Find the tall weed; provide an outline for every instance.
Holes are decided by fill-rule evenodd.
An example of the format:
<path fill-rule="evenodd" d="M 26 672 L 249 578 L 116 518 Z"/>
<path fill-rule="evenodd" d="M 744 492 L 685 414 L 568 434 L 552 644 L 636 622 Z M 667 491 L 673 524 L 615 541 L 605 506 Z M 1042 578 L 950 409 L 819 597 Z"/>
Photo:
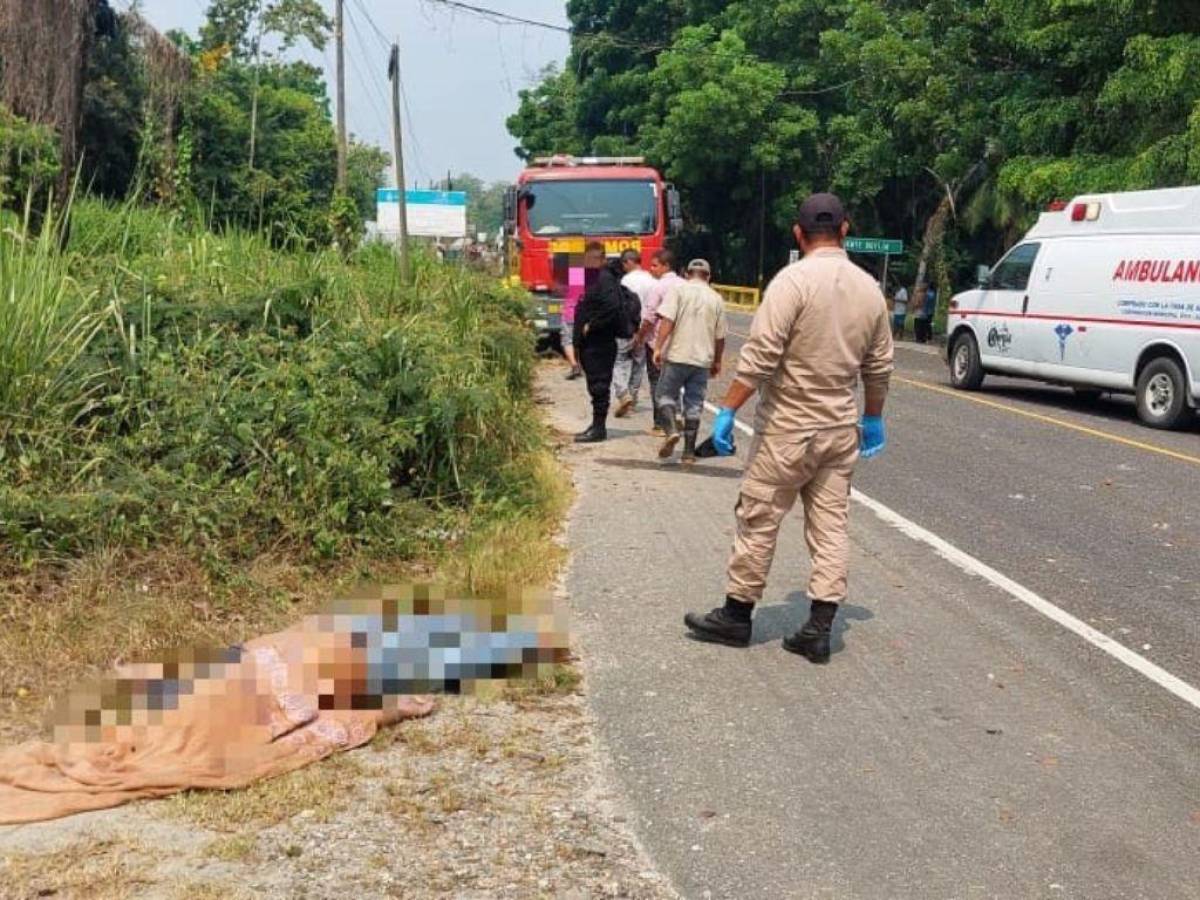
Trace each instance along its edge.
<path fill-rule="evenodd" d="M 62 291 L 77 304 L 65 320 L 86 339 L 70 354 L 76 373 L 66 381 L 88 400 L 51 449 L 35 458 L 0 458 L 0 539 L 27 560 L 77 556 L 102 547 L 184 546 L 216 566 L 281 549 L 319 559 L 357 553 L 394 559 L 453 544 L 474 526 L 538 514 L 546 505 L 542 433 L 530 400 L 534 353 L 523 304 L 495 282 L 419 258 L 415 283 L 402 286 L 393 254 L 384 248 L 366 248 L 345 259 L 337 252 L 275 247 L 259 236 L 234 230 L 216 235 L 170 214 L 129 206 L 114 209 L 89 199 L 79 204 L 68 254 L 44 247 L 45 289 Z M 0 449 L 18 444 L 41 426 L 39 409 L 13 426 Z"/>
<path fill-rule="evenodd" d="M 19 433 L 29 439 L 47 428 L 53 429 L 81 414 L 95 395 L 95 385 L 79 364 L 102 325 L 103 317 L 96 288 L 81 283 L 72 276 L 67 258 L 59 252 L 60 233 L 50 218 L 37 235 L 31 230 L 29 206 L 21 223 L 0 229 L 0 451 L 5 450 L 8 439 Z"/>

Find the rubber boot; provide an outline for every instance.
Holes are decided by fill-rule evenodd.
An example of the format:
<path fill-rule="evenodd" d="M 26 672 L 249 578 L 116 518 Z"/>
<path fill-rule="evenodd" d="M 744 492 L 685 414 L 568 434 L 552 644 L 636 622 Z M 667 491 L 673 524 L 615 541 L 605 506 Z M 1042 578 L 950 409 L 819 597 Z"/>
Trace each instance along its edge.
<path fill-rule="evenodd" d="M 657 454 L 660 459 L 667 459 L 671 457 L 682 435 L 676 424 L 675 417 L 670 407 L 664 407 L 661 422 L 665 436 Z"/>
<path fill-rule="evenodd" d="M 700 423 L 698 419 L 686 419 L 684 429 L 684 447 L 682 457 L 682 461 L 684 465 L 694 465 L 696 458 L 696 447 Z"/>
<path fill-rule="evenodd" d="M 687 627 L 695 637 L 708 642 L 743 648 L 748 646 L 751 639 L 753 604 L 744 603 L 728 595 L 724 605 L 705 614 L 687 613 L 684 620 Z"/>
<path fill-rule="evenodd" d="M 656 401 L 652 397 L 652 417 L 653 423 L 649 433 L 653 436 L 660 437 L 664 437 L 666 433 L 663 423 L 663 416 L 661 408 Z"/>
<path fill-rule="evenodd" d="M 594 414 L 592 425 L 586 430 L 575 437 L 573 442 L 582 444 L 589 443 L 597 443 L 606 441 L 607 437 L 606 422 L 607 415 Z"/>
<path fill-rule="evenodd" d="M 829 663 L 831 652 L 831 634 L 833 622 L 838 610 L 838 604 L 824 601 L 812 601 L 809 620 L 793 635 L 783 640 L 784 650 L 803 656 L 816 665 Z"/>

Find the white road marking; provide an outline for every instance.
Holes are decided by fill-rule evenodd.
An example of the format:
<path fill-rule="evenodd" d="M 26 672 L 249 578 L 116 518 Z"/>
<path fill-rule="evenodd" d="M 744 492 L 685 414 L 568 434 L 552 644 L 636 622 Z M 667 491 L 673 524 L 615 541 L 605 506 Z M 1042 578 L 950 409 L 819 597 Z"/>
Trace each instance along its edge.
<path fill-rule="evenodd" d="M 852 488 L 852 499 L 873 512 L 880 519 L 911 538 L 932 548 L 942 557 L 967 573 L 981 578 L 1106 653 L 1200 711 L 1200 690 L 1191 685 L 986 564 L 883 504 Z M 749 436 L 754 436 L 754 429 L 735 419 L 736 429 Z M 713 414 L 719 413 L 718 407 L 706 402 L 705 407 Z"/>

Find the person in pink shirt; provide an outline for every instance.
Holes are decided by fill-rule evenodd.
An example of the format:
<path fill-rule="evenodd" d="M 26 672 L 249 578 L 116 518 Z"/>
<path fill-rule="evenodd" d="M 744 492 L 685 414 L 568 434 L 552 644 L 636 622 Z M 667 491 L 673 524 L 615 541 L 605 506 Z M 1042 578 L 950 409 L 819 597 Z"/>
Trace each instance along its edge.
<path fill-rule="evenodd" d="M 654 412 L 654 423 L 650 433 L 662 437 L 665 433 L 661 419 L 658 395 L 658 384 L 661 371 L 654 363 L 655 335 L 658 322 L 657 311 L 671 289 L 687 282 L 675 270 L 675 258 L 673 252 L 664 248 L 654 253 L 647 270 L 655 277 L 656 282 L 642 306 L 642 325 L 634 340 L 647 347 L 646 361 Z"/>
<path fill-rule="evenodd" d="M 563 326 L 560 335 L 561 344 L 564 355 L 571 367 L 565 380 L 575 380 L 582 376 L 582 370 L 579 364 L 574 345 L 573 336 L 576 309 L 584 292 L 583 270 L 579 269 L 578 278 L 572 277 L 572 283 L 568 285 L 563 301 L 562 314 Z"/>

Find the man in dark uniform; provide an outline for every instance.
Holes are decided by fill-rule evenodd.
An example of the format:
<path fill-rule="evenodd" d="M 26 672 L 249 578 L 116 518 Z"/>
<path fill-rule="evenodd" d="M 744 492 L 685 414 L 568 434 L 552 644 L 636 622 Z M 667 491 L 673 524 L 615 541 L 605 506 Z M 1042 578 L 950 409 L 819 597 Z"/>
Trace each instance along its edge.
<path fill-rule="evenodd" d="M 621 307 L 621 261 L 616 259 L 612 265 L 607 265 L 604 245 L 596 240 L 586 245 L 584 261 L 588 286 L 576 310 L 574 326 L 574 343 L 585 375 L 593 411 L 593 424 L 574 439 L 578 443 L 595 443 L 607 440 L 606 421 L 609 409 L 611 386 L 617 353 L 617 333 Z"/>

